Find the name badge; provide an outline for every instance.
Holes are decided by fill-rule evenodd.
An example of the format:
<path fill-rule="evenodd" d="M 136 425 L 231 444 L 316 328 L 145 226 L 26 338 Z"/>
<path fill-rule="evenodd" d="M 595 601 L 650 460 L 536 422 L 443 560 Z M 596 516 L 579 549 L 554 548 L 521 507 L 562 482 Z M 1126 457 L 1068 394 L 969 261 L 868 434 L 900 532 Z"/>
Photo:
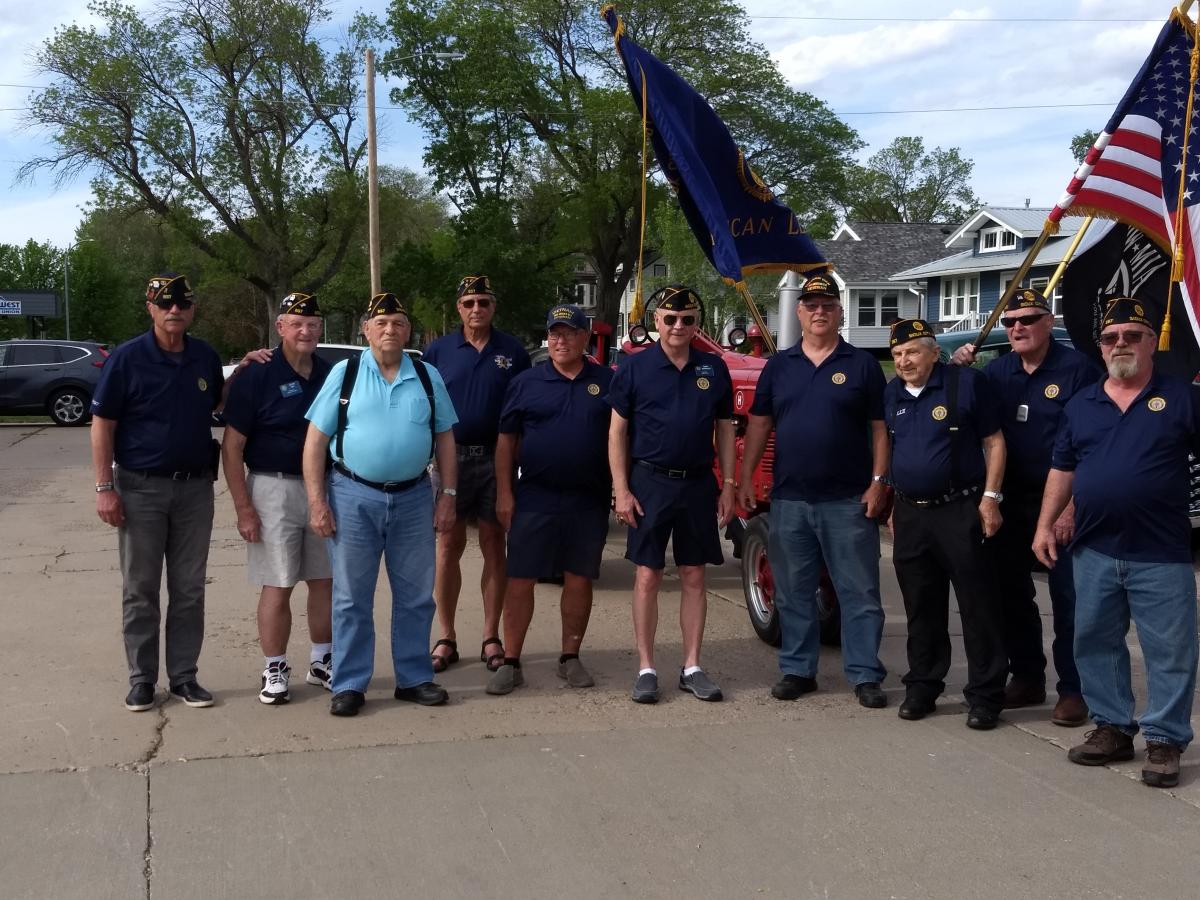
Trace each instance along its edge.
<path fill-rule="evenodd" d="M 279 389 L 281 394 L 285 399 L 303 394 L 303 388 L 299 381 L 293 381 L 281 385 Z"/>
<path fill-rule="evenodd" d="M 709 364 L 698 364 L 695 368 L 695 374 L 698 376 L 704 376 L 713 377 L 715 374 L 714 367 Z"/>

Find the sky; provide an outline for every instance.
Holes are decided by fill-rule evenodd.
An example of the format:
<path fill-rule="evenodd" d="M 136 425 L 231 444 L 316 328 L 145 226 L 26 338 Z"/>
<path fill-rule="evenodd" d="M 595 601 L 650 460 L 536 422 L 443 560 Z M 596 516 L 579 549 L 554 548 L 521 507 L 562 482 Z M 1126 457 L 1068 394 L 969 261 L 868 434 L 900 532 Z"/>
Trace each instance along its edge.
<path fill-rule="evenodd" d="M 1050 207 L 1058 198 L 1076 166 L 1069 151 L 1072 137 L 1086 129 L 1101 130 L 1144 60 L 1172 6 L 1164 0 L 1016 0 L 989 3 L 954 3 L 929 0 L 900 4 L 888 0 L 742 0 L 750 17 L 750 36 L 768 49 L 791 86 L 819 97 L 866 142 L 863 159 L 900 136 L 921 136 L 928 147 L 956 147 L 975 164 L 971 185 L 987 205 Z M 34 5 L 12 2 L 0 4 L 0 88 L 0 183 L 6 191 L 0 206 L 0 243 L 23 243 L 30 238 L 66 248 L 72 241 L 90 192 L 86 177 L 58 185 L 53 174 L 43 171 L 29 184 L 15 181 L 20 165 L 50 149 L 46 134 L 25 127 L 22 111 L 32 87 L 47 83 L 31 66 L 32 52 L 61 26 L 90 21 L 86 0 L 42 0 Z M 398 109 L 378 111 L 380 162 L 422 170 L 423 135 Z M 356 11 L 383 13 L 386 0 L 332 0 L 331 35 L 344 28 Z M 380 78 L 376 102 L 385 106 L 390 83 Z M 155 0 L 129 0 L 137 8 L 151 9 Z"/>

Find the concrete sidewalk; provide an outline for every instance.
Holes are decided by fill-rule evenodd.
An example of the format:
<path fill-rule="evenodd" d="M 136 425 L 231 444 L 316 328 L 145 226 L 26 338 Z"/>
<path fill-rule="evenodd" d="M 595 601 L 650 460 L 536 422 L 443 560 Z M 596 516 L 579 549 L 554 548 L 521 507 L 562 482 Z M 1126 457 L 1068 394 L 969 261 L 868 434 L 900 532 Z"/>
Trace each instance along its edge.
<path fill-rule="evenodd" d="M 328 693 L 299 683 L 288 706 L 269 708 L 256 702 L 261 664 L 254 623 L 255 589 L 245 582 L 244 552 L 222 482 L 210 564 L 207 638 L 199 677 L 219 698 L 214 709 L 194 710 L 169 700 L 145 715 L 126 712 L 115 533 L 95 517 L 85 429 L 0 427 L 0 607 L 6 627 L 0 744 L 0 897 L 490 896 L 786 897 L 1097 897 L 1188 896 L 1200 879 L 1194 847 L 1200 819 L 1200 750 L 1188 751 L 1181 788 L 1155 792 L 1136 781 L 1141 762 L 1097 770 L 1072 766 L 1062 751 L 1086 730 L 1050 726 L 1047 707 L 1004 714 L 1008 725 L 990 733 L 970 732 L 956 696 L 944 698 L 935 717 L 913 724 L 895 718 L 904 654 L 903 612 L 888 558 L 881 561 L 888 620 L 884 650 L 892 709 L 871 712 L 858 706 L 841 676 L 839 654 L 824 653 L 818 694 L 784 705 L 766 695 L 776 676 L 773 651 L 754 638 L 742 606 L 740 571 L 734 560 L 713 571 L 704 664 L 726 691 L 727 702 L 707 705 L 671 688 L 679 658 L 676 581 L 669 578 L 659 625 L 664 702 L 645 708 L 627 700 L 635 669 L 628 597 L 632 576 L 617 529 L 612 530 L 584 655 L 598 687 L 572 692 L 554 674 L 558 629 L 556 590 L 543 585 L 526 656 L 528 686 L 500 699 L 483 694 L 487 673 L 477 659 L 479 603 L 465 590 L 459 639 L 464 661 L 438 678 L 452 693 L 449 707 L 427 710 L 391 700 L 386 592 L 379 593 L 377 674 L 363 714 L 347 721 L 328 716 Z M 297 602 L 291 654 L 298 665 L 307 651 L 302 601 Z M 480 560 L 469 550 L 465 583 L 477 582 Z M 958 690 L 965 674 L 957 647 L 950 691 Z"/>

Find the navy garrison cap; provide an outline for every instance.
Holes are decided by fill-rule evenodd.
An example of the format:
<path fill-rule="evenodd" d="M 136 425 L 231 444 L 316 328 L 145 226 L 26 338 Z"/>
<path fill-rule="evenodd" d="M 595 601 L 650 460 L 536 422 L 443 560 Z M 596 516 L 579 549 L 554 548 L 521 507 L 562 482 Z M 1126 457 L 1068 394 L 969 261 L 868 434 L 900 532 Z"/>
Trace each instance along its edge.
<path fill-rule="evenodd" d="M 655 292 L 648 301 L 648 305 L 657 299 L 657 309 L 674 312 L 697 311 L 701 309 L 701 301 L 696 292 L 685 286 L 678 284 L 672 284 L 664 287 Z"/>
<path fill-rule="evenodd" d="M 483 294 L 494 295 L 488 276 L 479 274 L 465 275 L 460 281 L 457 290 L 457 296 L 460 297 L 470 294 Z"/>
<path fill-rule="evenodd" d="M 320 317 L 322 314 L 316 297 L 302 292 L 293 292 L 284 297 L 280 304 L 280 315 L 295 315 L 315 317 Z"/>
<path fill-rule="evenodd" d="M 933 333 L 928 323 L 921 319 L 901 319 L 892 324 L 889 345 L 894 347 L 922 337 L 934 337 Z"/>
<path fill-rule="evenodd" d="M 1106 298 L 1107 304 L 1102 321 L 1102 329 L 1114 325 L 1130 323 L 1141 324 L 1157 332 L 1159 327 L 1151 320 L 1148 308 L 1139 299 L 1117 296 Z"/>
<path fill-rule="evenodd" d="M 1018 288 L 1011 297 L 1006 307 L 1006 311 L 1017 311 L 1029 309 L 1035 309 L 1048 313 L 1052 311 L 1047 300 L 1041 292 L 1031 288 Z"/>
<path fill-rule="evenodd" d="M 383 292 L 372 297 L 367 307 L 366 314 L 367 318 L 372 318 L 377 316 L 398 313 L 408 316 L 408 312 L 397 296 L 389 292 Z"/>
<path fill-rule="evenodd" d="M 194 294 L 187 278 L 183 275 L 175 273 L 163 273 L 154 276 L 149 280 L 146 291 L 146 298 L 149 302 L 157 304 L 161 302 L 172 301 L 190 301 L 194 300 Z"/>

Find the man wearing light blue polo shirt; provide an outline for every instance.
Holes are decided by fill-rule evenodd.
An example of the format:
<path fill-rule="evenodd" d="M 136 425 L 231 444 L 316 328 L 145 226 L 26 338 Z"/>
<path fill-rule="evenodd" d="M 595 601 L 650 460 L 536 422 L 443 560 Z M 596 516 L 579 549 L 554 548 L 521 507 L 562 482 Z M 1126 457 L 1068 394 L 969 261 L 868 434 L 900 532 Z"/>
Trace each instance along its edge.
<path fill-rule="evenodd" d="M 444 533 L 455 524 L 456 455 L 451 428 L 458 419 L 437 369 L 409 359 L 403 351 L 412 331 L 407 311 L 393 293 L 383 293 L 371 298 L 363 328 L 370 347 L 359 358 L 350 393 L 343 390 L 349 363 L 335 365 L 306 415 L 310 423 L 302 461 L 313 529 L 328 539 L 333 571 L 333 661 L 331 714 L 352 717 L 362 707 L 373 670 L 374 650 L 373 598 L 382 554 L 392 591 L 392 651 L 397 699 L 431 706 L 446 702 L 447 692 L 434 682 L 428 644 L 434 612 L 434 530 Z M 435 453 L 443 482 L 435 506 L 426 466 Z M 331 439 L 333 444 L 333 471 L 326 471 Z"/>

